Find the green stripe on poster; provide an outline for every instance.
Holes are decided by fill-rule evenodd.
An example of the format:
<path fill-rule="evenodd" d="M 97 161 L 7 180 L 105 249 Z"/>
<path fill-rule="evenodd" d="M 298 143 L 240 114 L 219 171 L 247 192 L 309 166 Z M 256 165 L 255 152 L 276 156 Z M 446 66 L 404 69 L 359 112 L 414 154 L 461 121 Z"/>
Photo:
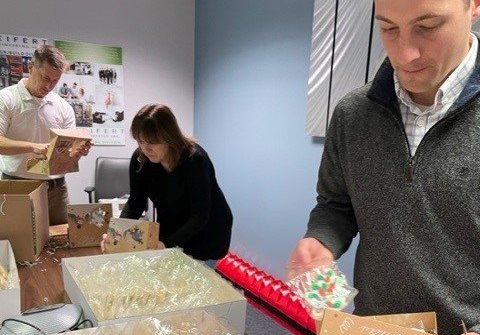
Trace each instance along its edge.
<path fill-rule="evenodd" d="M 78 42 L 56 40 L 55 45 L 66 57 L 70 61 L 79 61 L 95 63 L 117 65 L 122 65 L 122 48 L 120 47 L 109 46 L 97 44 Z"/>

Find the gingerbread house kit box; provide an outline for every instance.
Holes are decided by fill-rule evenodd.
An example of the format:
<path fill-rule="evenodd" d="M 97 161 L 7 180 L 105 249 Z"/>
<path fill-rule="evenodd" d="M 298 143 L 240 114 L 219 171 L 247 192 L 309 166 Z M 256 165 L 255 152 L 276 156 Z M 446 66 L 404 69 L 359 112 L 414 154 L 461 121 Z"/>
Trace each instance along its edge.
<path fill-rule="evenodd" d="M 78 160 L 74 155 L 75 150 L 80 147 L 91 141 L 92 139 L 87 129 L 50 129 L 50 133 L 51 139 L 47 154 L 45 159 L 37 159 L 39 158 L 30 159 L 27 163 L 28 172 L 49 176 L 52 175 L 56 175 L 79 171 Z"/>
<path fill-rule="evenodd" d="M 67 205 L 68 219 L 68 232 L 70 247 L 76 247 L 99 246 L 103 235 L 107 233 L 109 222 L 112 215 L 112 204 L 79 204 L 77 205 Z"/>
<path fill-rule="evenodd" d="M 117 218 L 111 218 L 110 221 L 107 234 L 107 242 L 105 246 L 107 253 L 129 252 L 134 251 L 141 251 L 149 249 L 157 249 L 159 238 L 159 224 L 156 222 Z"/>
<path fill-rule="evenodd" d="M 423 332 L 437 334 L 436 313 L 432 312 L 403 314 L 383 315 L 362 317 L 346 313 L 331 309 L 326 309 L 324 315 L 322 322 L 317 322 L 317 334 L 327 335 L 336 334 L 349 335 L 374 334 L 418 335 Z"/>

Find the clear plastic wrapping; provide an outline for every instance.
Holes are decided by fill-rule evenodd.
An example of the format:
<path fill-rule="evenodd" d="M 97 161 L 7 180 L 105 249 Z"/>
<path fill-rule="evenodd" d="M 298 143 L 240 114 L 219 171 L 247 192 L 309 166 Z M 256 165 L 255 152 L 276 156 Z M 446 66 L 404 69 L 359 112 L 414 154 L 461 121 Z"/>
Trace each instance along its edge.
<path fill-rule="evenodd" d="M 159 319 L 151 318 L 141 318 L 124 324 L 112 325 L 72 332 L 67 332 L 67 334 L 84 335 L 241 335 L 218 318 L 203 311 L 195 311 L 192 312 L 165 316 Z"/>
<path fill-rule="evenodd" d="M 17 274 L 13 271 L 8 272 L 1 264 L 0 267 L 0 290 L 4 290 L 11 289 L 18 287 L 19 287 L 19 279 Z"/>
<path fill-rule="evenodd" d="M 311 314 L 314 319 L 319 320 L 323 320 L 323 313 L 325 308 L 329 308 L 338 310 L 342 310 L 351 302 L 358 292 L 356 289 L 348 285 L 345 275 L 340 271 L 334 262 L 330 267 L 325 266 L 317 267 L 301 274 L 292 279 L 287 283 L 294 291 L 298 296 L 302 298 L 310 309 Z"/>
<path fill-rule="evenodd" d="M 119 261 L 110 261 L 97 265 L 90 263 L 87 269 L 81 272 L 73 268 L 79 281 L 79 285 L 98 321 L 123 317 L 154 314 L 222 303 L 235 299 L 231 290 L 224 290 L 226 284 L 219 275 L 201 263 L 186 256 L 180 251 L 176 249 L 156 257 L 146 259 L 135 255 L 130 255 Z"/>

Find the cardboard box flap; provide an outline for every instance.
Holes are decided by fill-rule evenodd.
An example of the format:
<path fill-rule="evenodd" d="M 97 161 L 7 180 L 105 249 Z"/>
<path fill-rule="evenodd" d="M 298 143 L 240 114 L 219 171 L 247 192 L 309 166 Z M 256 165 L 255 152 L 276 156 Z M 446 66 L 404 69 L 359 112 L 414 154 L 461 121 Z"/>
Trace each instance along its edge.
<path fill-rule="evenodd" d="M 105 248 L 107 253 L 124 252 L 138 251 L 150 249 L 156 249 L 158 246 L 160 225 L 156 222 L 111 217 L 107 233 L 107 242 Z"/>
<path fill-rule="evenodd" d="M 12 193 L 0 193 L 0 239 L 7 240 L 11 243 L 17 262 L 27 261 L 32 262 L 37 259 L 47 240 L 49 235 L 47 184 L 43 182 L 19 180 L 0 180 L 0 190 Z M 31 189 L 36 186 L 34 190 Z"/>
<path fill-rule="evenodd" d="M 368 335 L 372 334 L 379 335 L 418 335 L 422 333 L 418 330 L 380 321 L 370 317 L 362 317 L 334 310 L 326 309 L 320 329 L 317 328 L 317 334 L 326 335 L 357 335 L 364 334 Z M 400 318 L 392 318 L 390 316 L 384 319 L 397 322 Z"/>
<path fill-rule="evenodd" d="M 87 140 L 91 140 L 92 138 L 88 130 L 82 128 L 66 129 L 59 129 L 53 128 L 49 130 L 55 135 L 74 138 L 82 139 Z"/>
<path fill-rule="evenodd" d="M 67 156 L 72 160 L 76 158 L 70 156 L 70 151 L 74 151 L 77 146 L 81 146 L 87 142 L 92 140 L 91 136 L 86 129 L 50 129 L 51 135 L 51 142 L 47 154 L 47 160 L 65 160 Z"/>
<path fill-rule="evenodd" d="M 366 317 L 374 320 L 396 325 L 409 328 L 414 328 L 423 329 L 427 331 L 431 331 L 432 330 L 437 331 L 437 320 L 435 312 L 425 312 L 421 313 L 414 313 L 398 314 L 380 315 L 370 316 Z"/>
<path fill-rule="evenodd" d="M 40 186 L 42 185 L 43 181 L 23 180 L 3 180 L 0 184 L 0 195 L 2 194 L 28 196 Z M 1 198 L 0 201 L 1 204 Z"/>
<path fill-rule="evenodd" d="M 67 205 L 68 221 L 68 234 L 70 243 L 70 247 L 100 246 L 103 234 L 107 233 L 109 222 L 112 215 L 112 204 L 78 204 L 76 205 Z"/>
<path fill-rule="evenodd" d="M 78 171 L 78 162 L 79 158 L 75 157 L 73 154 L 77 147 L 80 147 L 92 139 L 89 133 L 86 129 L 50 129 L 50 134 L 51 138 L 49 147 L 46 155 L 46 159 L 32 158 L 27 161 L 27 166 L 28 172 L 45 175 L 55 175 Z"/>

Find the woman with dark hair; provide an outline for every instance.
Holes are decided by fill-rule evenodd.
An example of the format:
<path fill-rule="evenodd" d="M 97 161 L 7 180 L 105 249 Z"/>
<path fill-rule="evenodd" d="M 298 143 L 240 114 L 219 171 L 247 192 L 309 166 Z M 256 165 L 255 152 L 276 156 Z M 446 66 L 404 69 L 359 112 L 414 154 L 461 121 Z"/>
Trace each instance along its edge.
<path fill-rule="evenodd" d="M 121 214 L 122 218 L 138 219 L 146 207 L 147 199 L 152 201 L 157 213 L 157 220 L 160 224 L 160 245 L 183 248 L 184 252 L 199 260 L 215 260 L 224 257 L 229 249 L 233 217 L 230 209 L 216 179 L 213 165 L 205 150 L 192 139 L 183 135 L 175 117 L 169 107 L 159 104 L 149 104 L 140 109 L 134 118 L 131 127 L 131 134 L 140 146 L 133 154 L 130 164 L 130 197 Z"/>

